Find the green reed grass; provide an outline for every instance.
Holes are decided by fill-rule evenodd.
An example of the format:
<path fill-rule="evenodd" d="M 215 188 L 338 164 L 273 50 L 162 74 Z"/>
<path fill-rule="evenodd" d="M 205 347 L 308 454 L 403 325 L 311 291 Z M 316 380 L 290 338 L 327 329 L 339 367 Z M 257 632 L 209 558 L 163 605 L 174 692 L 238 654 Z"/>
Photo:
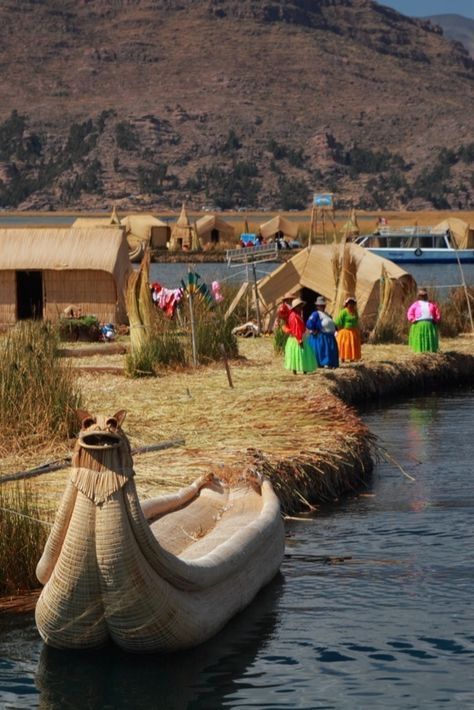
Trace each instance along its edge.
<path fill-rule="evenodd" d="M 47 515 L 39 508 L 37 496 L 27 484 L 24 482 L 14 487 L 0 486 L 0 595 L 15 594 L 40 587 L 35 574 L 36 565 L 43 551 L 46 540 L 50 530 L 49 524 L 51 516 Z"/>
<path fill-rule="evenodd" d="M 77 388 L 72 369 L 66 362 L 60 359 L 58 351 L 58 333 L 50 324 L 36 321 L 21 321 L 3 337 L 0 343 L 0 451 L 14 451 L 30 446 L 43 445 L 52 439 L 63 439 L 73 434 L 75 423 L 75 409 L 81 406 L 81 396 Z"/>
<path fill-rule="evenodd" d="M 126 357 L 126 372 L 131 377 L 136 377 L 158 375 L 162 369 L 191 366 L 193 361 L 191 334 L 191 319 L 188 299 L 185 295 L 173 318 L 166 317 L 158 308 L 154 310 L 149 338 L 140 347 Z M 238 357 L 237 339 L 231 332 L 237 321 L 236 315 L 226 319 L 225 314 L 229 301 L 227 295 L 235 296 L 235 291 L 223 289 L 225 296 L 221 303 L 210 302 L 196 293 L 193 298 L 194 327 L 197 359 L 201 365 L 220 360 L 224 357 Z"/>

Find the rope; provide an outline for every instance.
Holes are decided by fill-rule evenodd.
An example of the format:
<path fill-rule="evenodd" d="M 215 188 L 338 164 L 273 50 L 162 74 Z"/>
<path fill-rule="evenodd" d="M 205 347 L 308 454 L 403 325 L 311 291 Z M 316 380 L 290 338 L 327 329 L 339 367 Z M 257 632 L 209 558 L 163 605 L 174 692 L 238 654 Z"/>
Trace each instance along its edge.
<path fill-rule="evenodd" d="M 11 509 L 0 507 L 0 511 L 1 511 L 19 516 L 49 527 L 53 527 L 53 523 L 50 523 L 33 517 L 28 515 Z"/>

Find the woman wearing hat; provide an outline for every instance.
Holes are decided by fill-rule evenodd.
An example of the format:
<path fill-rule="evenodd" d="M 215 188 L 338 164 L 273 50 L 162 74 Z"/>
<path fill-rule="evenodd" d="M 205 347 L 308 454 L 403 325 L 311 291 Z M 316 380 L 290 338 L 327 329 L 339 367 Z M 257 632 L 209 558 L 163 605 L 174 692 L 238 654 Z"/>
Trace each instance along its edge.
<path fill-rule="evenodd" d="M 418 292 L 417 299 L 409 308 L 407 312 L 407 318 L 411 324 L 409 335 L 409 345 L 415 353 L 430 352 L 437 352 L 439 348 L 438 325 L 441 319 L 441 315 L 440 310 L 437 304 L 429 301 L 427 291 L 421 288 Z"/>
<path fill-rule="evenodd" d="M 335 320 L 337 331 L 336 337 L 338 346 L 340 362 L 355 361 L 361 359 L 361 338 L 359 326 L 359 318 L 357 310 L 357 303 L 355 297 L 349 295 L 344 302 L 344 306 Z"/>
<path fill-rule="evenodd" d="M 334 321 L 326 312 L 326 301 L 324 297 L 320 296 L 315 301 L 316 310 L 310 316 L 306 324 L 306 326 L 310 332 L 308 341 L 315 353 L 318 365 L 327 368 L 335 368 L 339 366 L 338 348 L 335 336 L 336 326 Z"/>
<path fill-rule="evenodd" d="M 317 364 L 315 355 L 307 340 L 305 333 L 306 329 L 302 315 L 304 303 L 300 298 L 295 298 L 291 303 L 290 311 L 286 322 L 283 326 L 284 332 L 288 333 L 288 339 L 285 346 L 285 352 L 284 365 L 286 369 L 291 370 L 295 374 L 299 372 L 307 373 L 312 372 L 317 368 Z"/>

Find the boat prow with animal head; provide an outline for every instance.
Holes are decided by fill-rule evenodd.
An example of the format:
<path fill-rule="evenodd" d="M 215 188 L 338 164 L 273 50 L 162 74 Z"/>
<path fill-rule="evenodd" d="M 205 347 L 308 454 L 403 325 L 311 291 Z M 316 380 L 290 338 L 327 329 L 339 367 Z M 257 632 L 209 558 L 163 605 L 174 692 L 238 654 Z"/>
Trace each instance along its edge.
<path fill-rule="evenodd" d="M 269 481 L 253 473 L 239 484 L 230 485 L 211 474 L 201 477 L 177 492 L 140 503 L 135 485 L 133 464 L 129 442 L 121 427 L 126 412 L 121 411 L 110 417 L 94 416 L 81 411 L 82 426 L 74 451 L 71 473 L 54 525 L 37 568 L 37 576 L 44 586 L 36 607 L 36 622 L 40 635 L 47 644 L 57 648 L 84 649 L 103 645 L 110 639 L 124 649 L 139 652 L 169 651 L 195 646 L 216 634 L 230 618 L 249 604 L 261 588 L 277 574 L 284 554 L 284 530 L 278 499 Z"/>

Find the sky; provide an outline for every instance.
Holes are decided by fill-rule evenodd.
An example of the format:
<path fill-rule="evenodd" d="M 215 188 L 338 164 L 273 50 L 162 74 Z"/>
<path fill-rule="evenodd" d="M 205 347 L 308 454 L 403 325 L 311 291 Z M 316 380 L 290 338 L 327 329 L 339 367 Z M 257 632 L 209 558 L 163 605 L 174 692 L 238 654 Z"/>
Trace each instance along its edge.
<path fill-rule="evenodd" d="M 379 4 L 387 5 L 406 15 L 419 17 L 426 16 L 444 14 L 455 14 L 462 15 L 469 18 L 474 19 L 474 0 L 378 0 Z"/>

